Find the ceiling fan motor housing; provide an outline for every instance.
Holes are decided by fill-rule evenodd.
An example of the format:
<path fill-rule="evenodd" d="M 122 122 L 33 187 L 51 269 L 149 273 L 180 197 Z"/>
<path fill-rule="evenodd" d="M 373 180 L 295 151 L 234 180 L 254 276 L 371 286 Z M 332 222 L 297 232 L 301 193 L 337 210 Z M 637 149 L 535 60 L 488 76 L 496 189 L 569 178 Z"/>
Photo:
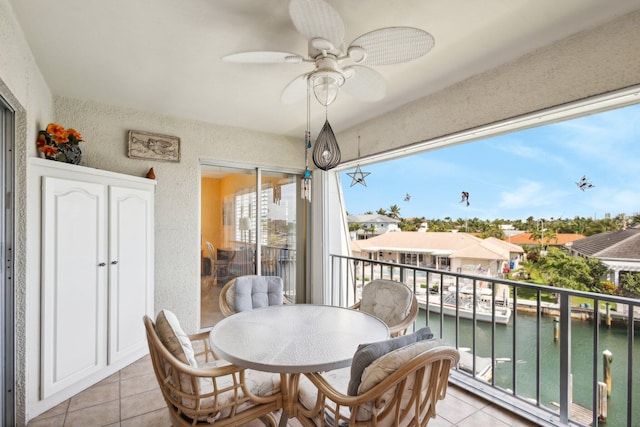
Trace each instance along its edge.
<path fill-rule="evenodd" d="M 343 85 L 345 81 L 345 78 L 341 71 L 339 71 L 338 64 L 336 58 L 331 56 L 326 56 L 321 58 L 316 58 L 316 70 L 310 74 L 309 78 L 312 83 L 317 79 L 330 80 L 339 87 Z"/>

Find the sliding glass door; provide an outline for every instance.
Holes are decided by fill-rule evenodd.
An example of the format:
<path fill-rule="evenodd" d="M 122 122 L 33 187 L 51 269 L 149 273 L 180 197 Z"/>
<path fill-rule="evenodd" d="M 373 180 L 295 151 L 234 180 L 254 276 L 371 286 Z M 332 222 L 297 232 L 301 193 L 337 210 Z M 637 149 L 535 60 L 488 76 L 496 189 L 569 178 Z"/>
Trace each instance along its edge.
<path fill-rule="evenodd" d="M 299 271 L 304 252 L 299 243 L 303 240 L 297 238 L 301 222 L 298 218 L 302 201 L 299 195 L 299 175 L 295 173 L 262 169 L 203 164 L 201 178 L 201 252 L 202 256 L 201 327 L 213 326 L 220 317 L 217 296 L 221 287 L 235 277 L 252 274 L 277 276 L 282 277 L 287 297 L 295 302 L 299 286 L 303 289 L 304 277 Z"/>

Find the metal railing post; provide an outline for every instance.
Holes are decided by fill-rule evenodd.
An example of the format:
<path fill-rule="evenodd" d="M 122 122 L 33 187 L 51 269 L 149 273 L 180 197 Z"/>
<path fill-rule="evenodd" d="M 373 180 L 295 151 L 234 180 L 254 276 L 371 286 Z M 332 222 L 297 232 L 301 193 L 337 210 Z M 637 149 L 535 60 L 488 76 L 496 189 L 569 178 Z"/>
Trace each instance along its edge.
<path fill-rule="evenodd" d="M 560 396 L 559 421 L 564 425 L 568 425 L 569 421 L 571 401 L 571 328 L 570 324 L 571 320 L 570 294 L 562 293 L 560 295 L 560 391 Z"/>

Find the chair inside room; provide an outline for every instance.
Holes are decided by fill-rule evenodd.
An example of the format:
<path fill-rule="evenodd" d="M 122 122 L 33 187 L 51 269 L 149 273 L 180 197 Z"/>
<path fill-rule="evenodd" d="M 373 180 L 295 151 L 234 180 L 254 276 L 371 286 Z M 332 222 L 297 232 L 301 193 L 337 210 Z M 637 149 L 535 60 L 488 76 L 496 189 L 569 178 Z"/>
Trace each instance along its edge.
<path fill-rule="evenodd" d="M 294 412 L 297 419 L 302 425 L 308 427 L 331 426 L 426 426 L 430 419 L 436 417 L 436 403 L 445 398 L 451 368 L 457 365 L 460 355 L 455 348 L 447 346 L 440 340 L 429 339 L 414 342 L 384 354 L 366 366 L 354 387 L 352 383 L 359 374 L 354 373 L 353 368 L 356 364 L 357 352 L 349 375 L 349 368 L 321 373 L 314 373 L 301 375 L 293 392 L 296 397 Z"/>
<path fill-rule="evenodd" d="M 259 418 L 265 425 L 276 427 L 276 418 L 273 412 L 282 408 L 282 395 L 280 389 L 280 376 L 241 368 L 223 360 L 216 360 L 208 347 L 208 332 L 187 336 L 181 328 L 174 314 L 164 309 L 158 315 L 155 324 L 148 315 L 143 318 L 153 367 L 159 386 L 169 411 L 171 420 L 173 426 L 188 426 L 199 425 L 234 426 L 242 425 Z M 204 339 L 204 352 L 195 354 L 191 344 Z"/>
<path fill-rule="evenodd" d="M 224 285 L 220 293 L 219 300 L 220 310 L 225 317 L 227 317 L 239 312 L 267 306 L 287 304 L 290 302 L 284 297 L 283 290 L 283 281 L 281 277 L 275 276 L 246 275 L 232 279 Z"/>
<path fill-rule="evenodd" d="M 376 279 L 363 286 L 361 300 L 349 308 L 357 309 L 377 317 L 386 323 L 390 330 L 390 336 L 395 337 L 404 334 L 409 327 L 414 323 L 418 315 L 419 308 L 417 299 L 411 289 L 405 283 L 390 280 Z"/>
<path fill-rule="evenodd" d="M 210 242 L 206 242 L 208 252 L 211 265 L 211 285 L 219 284 L 219 282 L 226 283 L 229 277 L 230 271 L 230 267 L 234 260 L 236 253 L 235 251 L 231 251 L 228 255 L 226 251 L 224 257 L 219 257 L 215 250 L 214 246 Z"/>

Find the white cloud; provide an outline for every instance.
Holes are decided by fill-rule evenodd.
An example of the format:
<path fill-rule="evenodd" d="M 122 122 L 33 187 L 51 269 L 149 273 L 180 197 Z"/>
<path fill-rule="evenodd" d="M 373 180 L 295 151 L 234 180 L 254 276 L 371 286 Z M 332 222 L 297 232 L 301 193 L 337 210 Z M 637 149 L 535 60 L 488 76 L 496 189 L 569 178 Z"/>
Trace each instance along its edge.
<path fill-rule="evenodd" d="M 520 209 L 528 209 L 545 206 L 556 205 L 566 196 L 566 192 L 558 189 L 553 189 L 543 185 L 539 182 L 529 181 L 523 181 L 516 187 L 507 192 L 504 191 L 500 193 L 498 202 L 497 204 L 499 208 L 509 211 Z"/>

